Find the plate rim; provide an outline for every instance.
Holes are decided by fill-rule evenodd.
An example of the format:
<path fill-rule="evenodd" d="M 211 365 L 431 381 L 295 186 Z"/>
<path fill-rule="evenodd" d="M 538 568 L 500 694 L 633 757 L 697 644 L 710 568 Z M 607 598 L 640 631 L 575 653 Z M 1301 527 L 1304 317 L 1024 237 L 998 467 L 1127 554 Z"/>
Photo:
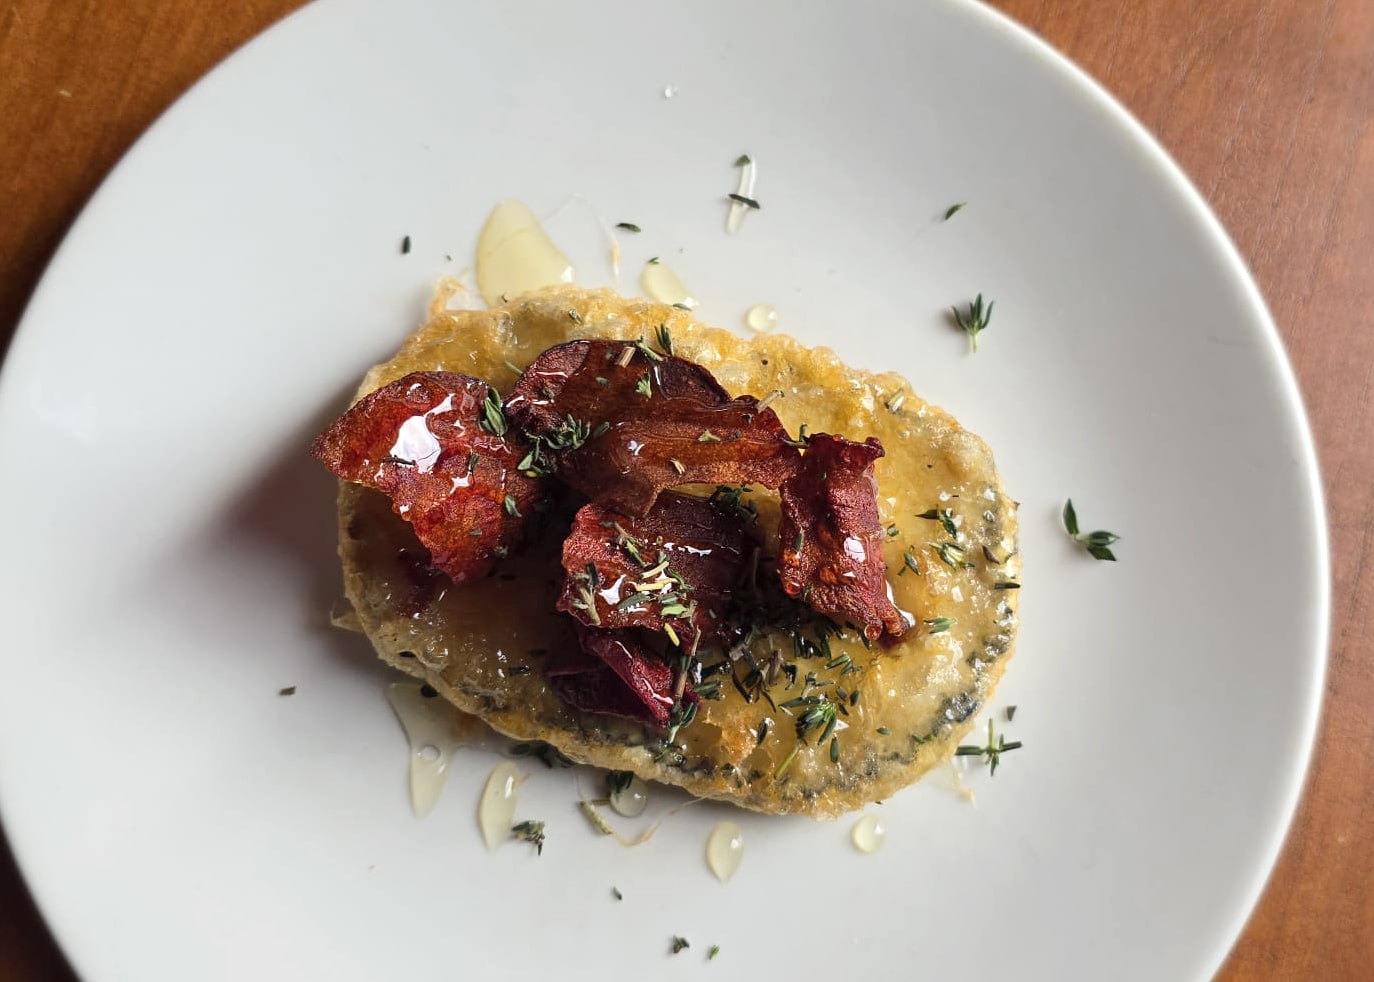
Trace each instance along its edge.
<path fill-rule="evenodd" d="M 1246 899 L 1227 919 L 1226 933 L 1211 939 L 1210 976 L 1215 975 L 1241 937 L 1277 865 L 1312 770 L 1321 722 L 1330 657 L 1332 594 L 1331 552 L 1325 490 L 1312 425 L 1284 340 L 1244 256 L 1197 186 L 1163 145 L 1107 87 L 1033 31 L 1004 12 L 978 0 L 941 0 L 946 6 L 970 14 L 1045 72 L 1059 77 L 1096 109 L 1103 126 L 1115 127 L 1128 141 L 1132 154 L 1147 162 L 1194 219 L 1209 251 L 1222 260 L 1243 304 L 1265 341 L 1266 358 L 1298 442 L 1296 464 L 1306 490 L 1304 520 L 1311 534 L 1313 568 L 1307 571 L 1316 630 L 1302 654 L 1310 690 L 1305 702 L 1292 704 L 1300 712 L 1294 738 L 1300 742 L 1294 762 L 1274 785 L 1282 802 L 1265 830 L 1262 860 L 1251 869 L 1242 889 Z M 212 84 L 280 28 L 318 15 L 330 5 L 312 0 L 269 23 L 206 71 L 164 108 L 124 152 L 87 199 L 44 268 L 18 320 L 0 362 L 0 401 L 17 386 L 16 355 L 36 343 L 35 313 L 67 263 L 75 241 L 83 238 L 95 212 L 127 169 L 138 166 L 154 136 L 174 124 L 207 84 Z M 25 856 L 24 835 L 15 835 L 13 804 L 0 774 L 0 826 L 26 890 L 69 966 L 99 972 L 99 967 L 82 963 L 54 903 Z"/>

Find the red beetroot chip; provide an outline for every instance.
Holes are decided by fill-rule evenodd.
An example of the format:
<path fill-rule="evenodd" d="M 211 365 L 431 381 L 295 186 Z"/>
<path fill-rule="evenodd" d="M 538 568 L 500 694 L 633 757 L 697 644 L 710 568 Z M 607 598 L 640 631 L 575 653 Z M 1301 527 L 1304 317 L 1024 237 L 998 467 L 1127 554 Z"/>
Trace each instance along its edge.
<path fill-rule="evenodd" d="M 882 550 L 884 535 L 878 515 L 874 462 L 885 453 L 879 441 L 871 437 L 863 444 L 827 434 L 811 435 L 797 474 L 782 484 L 780 491 L 781 515 L 779 572 L 785 592 L 835 620 L 857 624 L 871 640 L 885 632 L 896 638 L 905 632 L 907 624 L 890 599 Z"/>
<path fill-rule="evenodd" d="M 567 576 L 557 609 L 570 614 L 583 625 L 608 630 L 636 627 L 663 633 L 689 651 L 701 644 L 727 641 L 731 630 L 725 618 L 728 595 L 739 585 L 757 541 L 740 511 L 716 505 L 707 499 L 675 492 L 664 492 L 643 518 L 627 518 L 595 503 L 579 509 L 563 547 L 562 560 Z"/>
<path fill-rule="evenodd" d="M 661 491 L 678 485 L 750 483 L 776 488 L 794 472 L 800 455 L 775 413 L 748 395 L 732 400 L 705 368 L 680 358 L 660 355 L 642 344 L 602 341 L 575 341 L 546 350 L 524 372 L 507 400 L 506 409 L 513 422 L 539 441 L 544 459 L 562 480 L 589 499 L 627 515 L 645 516 Z"/>
<path fill-rule="evenodd" d="M 646 346 L 617 341 L 577 340 L 547 348 L 524 370 L 507 397 L 505 411 L 519 429 L 542 436 L 563 426 L 569 413 L 594 425 L 606 420 L 638 415 L 647 401 L 657 397 L 692 400 L 709 406 L 730 402 L 730 397 L 706 368 L 685 359 L 661 355 Z M 648 372 L 649 395 L 643 394 L 641 381 Z"/>
<path fill-rule="evenodd" d="M 495 395 L 485 382 L 459 373 L 413 373 L 368 394 L 314 440 L 310 450 L 335 476 L 387 493 L 396 513 L 411 524 L 419 541 L 429 550 L 432 564 L 460 584 L 485 574 L 516 538 L 524 518 L 544 495 L 542 483 L 518 473 L 516 467 L 529 449 L 516 434 L 508 432 Z"/>
<path fill-rule="evenodd" d="M 623 717 L 659 727 L 667 727 L 674 703 L 674 672 L 659 655 L 646 647 L 639 632 L 590 630 L 578 626 L 578 648 L 566 647 L 551 654 L 545 670 L 550 685 L 563 700 L 582 712 Z M 688 684 L 683 693 L 684 703 L 697 703 L 698 698 Z"/>

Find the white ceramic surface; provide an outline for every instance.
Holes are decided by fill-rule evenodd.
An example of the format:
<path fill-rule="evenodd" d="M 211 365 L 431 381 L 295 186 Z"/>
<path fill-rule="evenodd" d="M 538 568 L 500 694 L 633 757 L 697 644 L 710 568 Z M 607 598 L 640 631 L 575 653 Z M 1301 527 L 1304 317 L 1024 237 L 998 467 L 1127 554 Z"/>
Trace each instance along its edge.
<path fill-rule="evenodd" d="M 137 145 L 91 203 L 51 267 L 14 342 L 0 382 L 0 505 L 9 519 L 0 582 L 0 799 L 6 831 L 43 910 L 80 973 L 92 980 L 513 977 L 754 978 L 1204 979 L 1219 963 L 1260 890 L 1295 803 L 1315 724 L 1326 639 L 1325 535 L 1313 455 L 1291 375 L 1253 283 L 1203 203 L 1148 137 L 1082 75 L 1000 17 L 972 3 L 375 3 L 335 0 L 307 8 L 243 49 L 178 103 Z M 988 440 L 1022 509 L 1025 580 L 1019 650 L 993 708 L 1021 707 L 1007 734 L 1026 743 L 992 778 L 973 768 L 976 808 L 937 784 L 886 801 L 887 847 L 869 858 L 848 846 L 849 825 L 740 816 L 748 843 L 743 869 L 723 887 L 703 867 L 705 833 L 730 808 L 696 805 L 635 851 L 594 836 L 572 806 L 574 775 L 531 765 L 520 814 L 550 823 L 542 858 L 515 844 L 484 854 L 473 808 L 491 759 L 466 753 L 433 815 L 415 821 L 403 790 L 406 746 L 363 642 L 323 626 L 336 587 L 331 481 L 303 450 L 361 375 L 415 325 L 434 276 L 466 266 L 483 215 L 505 195 L 530 201 L 594 284 L 607 276 L 590 217 L 573 193 L 645 231 L 624 241 L 627 289 L 647 255 L 664 255 L 703 301 L 702 318 L 735 327 L 751 303 L 774 303 L 784 329 L 868 367 L 893 367 Z M 1056 517 L 1071 495 L 1086 525 L 1119 531 L 1118 564 L 1095 563 L 1067 544 Z M 743 150 L 758 157 L 760 212 L 727 238 L 722 200 Z M 998 305 L 976 356 L 941 313 L 981 290 Z M 674 933 L 693 947 L 669 957 Z"/>

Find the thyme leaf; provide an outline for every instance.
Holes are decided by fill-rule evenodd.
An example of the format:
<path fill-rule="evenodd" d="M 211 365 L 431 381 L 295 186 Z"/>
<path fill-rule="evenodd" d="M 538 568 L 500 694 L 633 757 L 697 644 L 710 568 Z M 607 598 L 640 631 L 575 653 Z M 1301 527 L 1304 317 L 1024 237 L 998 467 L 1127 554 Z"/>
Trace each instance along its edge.
<path fill-rule="evenodd" d="M 1102 529 L 1086 533 L 1080 532 L 1076 513 L 1071 499 L 1067 499 L 1063 511 L 1063 521 L 1065 529 L 1072 540 L 1082 546 L 1094 559 L 1106 561 L 1115 561 L 1116 557 L 1109 547 L 1121 538 L 1114 533 Z"/>
<path fill-rule="evenodd" d="M 537 855 L 542 855 L 542 848 L 545 841 L 545 823 L 541 821 L 524 821 L 512 827 L 511 832 L 514 838 L 529 842 L 535 846 Z"/>
<path fill-rule="evenodd" d="M 968 745 L 960 745 L 955 752 L 955 756 L 981 756 L 990 766 L 990 775 L 994 775 L 999 764 L 1001 754 L 1023 747 L 1022 741 L 1006 742 L 1004 736 L 995 734 L 993 720 L 989 717 L 987 725 L 987 742 L 984 746 Z"/>
<path fill-rule="evenodd" d="M 508 429 L 508 425 L 502 409 L 500 396 L 495 388 L 489 386 L 482 408 L 483 417 L 480 423 L 481 427 L 496 436 L 501 437 L 505 435 Z"/>
<path fill-rule="evenodd" d="M 939 521 L 944 531 L 953 539 L 958 540 L 958 529 L 953 519 L 952 508 L 937 509 L 932 508 L 916 516 L 921 519 Z"/>
<path fill-rule="evenodd" d="M 989 302 L 984 307 L 983 296 L 980 292 L 975 299 L 968 306 L 967 312 L 961 312 L 957 305 L 950 308 L 956 325 L 969 337 L 971 351 L 975 353 L 978 349 L 977 337 L 988 325 L 991 319 L 994 302 Z"/>
<path fill-rule="evenodd" d="M 655 338 L 662 352 L 666 355 L 670 356 L 674 354 L 672 339 L 671 334 L 666 324 L 660 323 L 655 330 Z"/>

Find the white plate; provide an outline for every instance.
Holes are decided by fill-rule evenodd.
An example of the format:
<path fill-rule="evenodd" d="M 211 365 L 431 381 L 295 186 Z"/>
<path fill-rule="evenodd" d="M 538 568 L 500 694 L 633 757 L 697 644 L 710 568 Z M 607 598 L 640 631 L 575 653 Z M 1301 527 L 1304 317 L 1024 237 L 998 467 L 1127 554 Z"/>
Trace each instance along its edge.
<path fill-rule="evenodd" d="M 1089 81 L 1023 32 L 974 3 L 450 3 L 336 2 L 308 7 L 233 57 L 155 125 L 94 199 L 42 282 L 5 366 L 0 401 L 6 640 L 0 688 L 0 784 L 6 829 L 42 908 L 77 969 L 89 979 L 438 978 L 555 969 L 560 977 L 902 977 L 1200 979 L 1215 970 L 1260 890 L 1295 803 L 1317 716 L 1327 609 L 1325 535 L 1312 451 L 1292 378 L 1257 292 L 1214 219 L 1160 149 Z M 465 266 L 484 213 L 501 196 L 527 199 L 577 251 L 591 222 L 574 193 L 646 231 L 625 240 L 627 270 L 663 254 L 703 300 L 703 318 L 735 326 L 750 303 L 775 303 L 787 330 L 868 367 L 894 367 L 988 440 L 1023 511 L 1025 582 L 1020 649 L 993 709 L 1019 704 L 1009 735 L 1026 743 L 995 776 L 971 769 L 978 805 L 926 784 L 884 804 L 891 840 L 876 858 L 848 847 L 849 825 L 746 817 L 746 864 L 728 888 L 710 878 L 700 858 L 706 829 L 729 808 L 689 808 L 638 851 L 593 836 L 573 808 L 571 778 L 532 766 L 520 813 L 550 822 L 543 858 L 516 844 L 485 855 L 474 831 L 474 798 L 491 761 L 469 752 L 428 820 L 413 819 L 404 794 L 405 747 L 363 643 L 322 626 L 336 589 L 331 481 L 303 449 L 362 373 L 412 329 L 436 273 Z M 741 151 L 758 157 L 761 211 L 727 238 L 722 201 Z M 1120 532 L 1119 563 L 1094 563 L 1067 543 L 1056 516 L 1071 495 L 1086 525 Z M 941 312 L 982 290 L 997 305 L 976 356 Z M 605 278 L 597 259 L 583 261 L 584 282 Z M 669 957 L 674 933 L 693 947 Z"/>

